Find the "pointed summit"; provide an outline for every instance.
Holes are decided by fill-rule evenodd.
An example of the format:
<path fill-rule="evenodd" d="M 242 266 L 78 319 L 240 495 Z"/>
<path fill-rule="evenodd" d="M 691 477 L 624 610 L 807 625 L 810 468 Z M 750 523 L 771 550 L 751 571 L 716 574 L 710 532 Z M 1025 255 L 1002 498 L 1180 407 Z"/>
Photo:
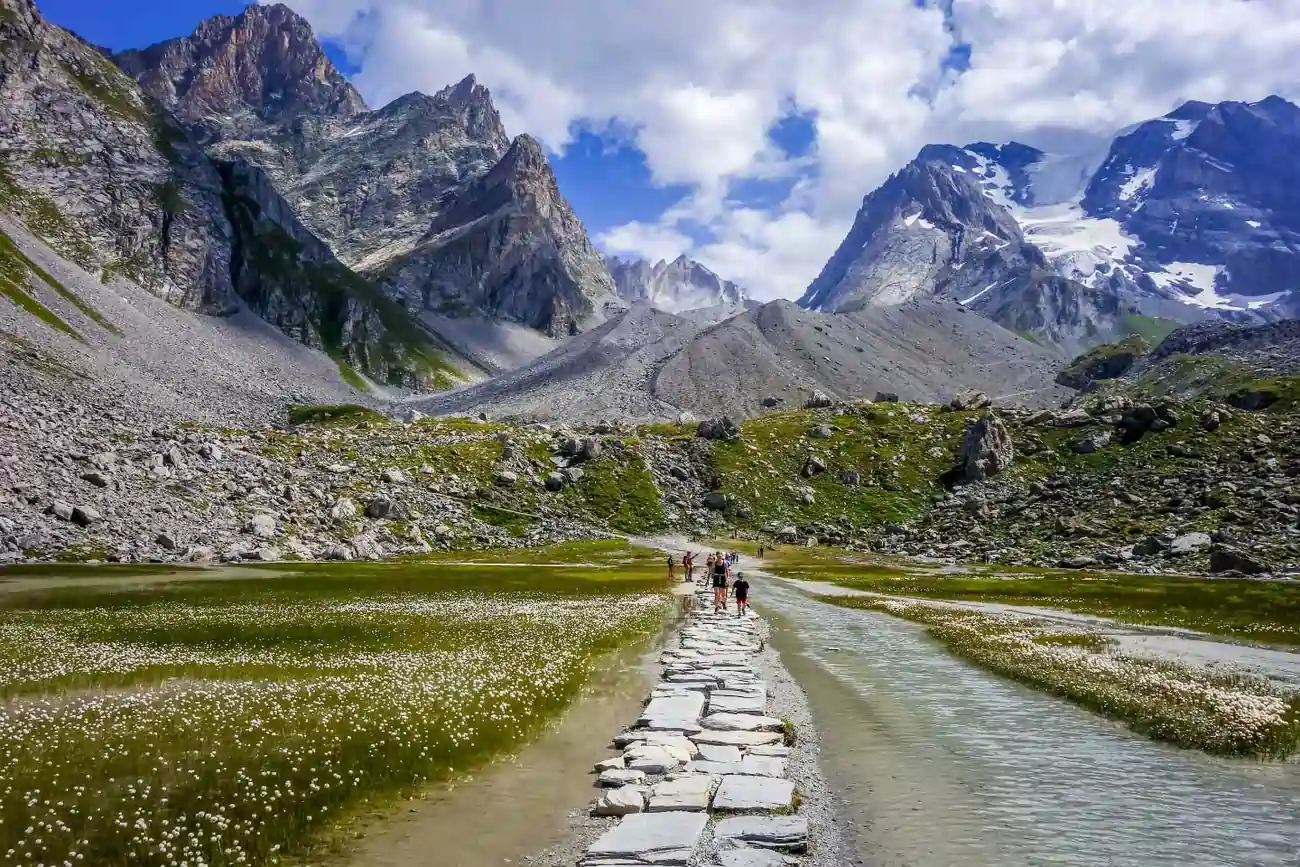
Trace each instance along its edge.
<path fill-rule="evenodd" d="M 190 36 L 169 40 L 144 49 L 123 52 L 113 59 L 183 121 L 220 127 L 222 137 L 247 133 L 260 124 L 278 124 L 301 115 L 346 118 L 367 110 L 363 99 L 324 53 L 309 23 L 285 5 L 250 6 L 237 16 L 216 16 L 201 23 Z"/>

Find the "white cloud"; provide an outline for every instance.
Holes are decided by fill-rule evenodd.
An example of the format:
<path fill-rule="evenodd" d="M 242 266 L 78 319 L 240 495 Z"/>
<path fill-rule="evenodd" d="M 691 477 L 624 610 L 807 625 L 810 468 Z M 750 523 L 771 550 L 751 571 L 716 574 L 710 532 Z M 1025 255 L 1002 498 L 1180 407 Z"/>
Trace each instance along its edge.
<path fill-rule="evenodd" d="M 1118 0 L 900 0 L 660 0 L 644 4 L 598 0 L 302 0 L 294 5 L 325 35 L 341 39 L 362 68 L 355 81 L 369 101 L 377 105 L 414 88 L 431 92 L 473 71 L 490 88 L 511 132 L 531 132 L 555 150 L 563 149 L 576 125 L 622 130 L 643 153 L 656 184 L 687 184 L 693 192 L 657 222 L 606 229 L 597 239 L 607 250 L 656 256 L 687 250 L 724 276 L 750 286 L 760 297 L 798 296 L 843 236 L 863 195 L 930 141 L 1012 138 L 1053 145 L 1084 133 L 1093 136 L 1168 110 L 1184 99 L 1256 99 L 1273 92 L 1295 98 L 1294 58 L 1300 54 L 1300 0 L 1181 0 L 1177 4 Z M 772 124 L 794 110 L 811 117 L 817 133 L 810 166 L 788 162 L 767 137 Z M 802 176 L 785 202 L 762 211 L 732 200 L 738 183 L 755 178 Z M 957 75 L 943 64 L 957 40 L 971 44 L 969 70 Z M 714 240 L 693 246 L 703 227 Z"/>

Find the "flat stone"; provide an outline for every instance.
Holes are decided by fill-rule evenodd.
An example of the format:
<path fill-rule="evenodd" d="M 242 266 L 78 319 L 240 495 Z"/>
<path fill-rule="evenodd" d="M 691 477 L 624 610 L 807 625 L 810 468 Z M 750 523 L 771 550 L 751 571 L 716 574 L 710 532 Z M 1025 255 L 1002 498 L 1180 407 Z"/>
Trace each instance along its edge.
<path fill-rule="evenodd" d="M 708 809 L 713 780 L 707 776 L 685 776 L 677 779 L 661 782 L 651 788 L 648 811 L 652 813 L 678 810 L 693 811 L 703 811 Z"/>
<path fill-rule="evenodd" d="M 760 756 L 747 756 L 738 762 L 691 761 L 686 768 L 689 772 L 722 776 L 733 775 L 779 777 L 784 776 L 786 768 L 786 759 Z"/>
<path fill-rule="evenodd" d="M 698 754 L 701 760 L 728 763 L 739 763 L 743 755 L 738 747 L 707 744 L 698 746 Z"/>
<path fill-rule="evenodd" d="M 784 779 L 755 776 L 729 775 L 724 777 L 713 800 L 713 810 L 727 812 L 744 812 L 788 809 L 793 805 L 794 783 Z"/>
<path fill-rule="evenodd" d="M 751 714 L 722 712 L 709 714 L 701 722 L 703 728 L 712 730 L 725 731 L 780 731 L 783 727 L 783 721 L 777 718 Z"/>
<path fill-rule="evenodd" d="M 691 692 L 687 694 L 653 698 L 647 705 L 638 721 L 639 726 L 656 730 L 669 730 L 688 731 L 699 728 L 698 721 L 704 710 L 706 697 L 703 693 Z"/>
<path fill-rule="evenodd" d="M 594 814 L 600 816 L 621 816 L 645 812 L 647 787 L 635 785 L 627 785 L 610 790 L 597 801 L 593 809 Z"/>
<path fill-rule="evenodd" d="M 791 753 L 791 748 L 780 744 L 769 744 L 751 747 L 747 750 L 746 755 L 775 757 L 782 758 L 788 758 Z"/>
<path fill-rule="evenodd" d="M 741 747 L 753 747 L 772 744 L 779 744 L 783 739 L 783 734 L 774 732 L 737 732 L 704 731 L 689 735 L 690 739 L 698 745 L 725 745 Z"/>
<path fill-rule="evenodd" d="M 615 788 L 631 784 L 643 784 L 646 780 L 646 773 L 640 770 L 630 769 L 612 769 L 601 772 L 597 783 L 604 787 Z"/>
<path fill-rule="evenodd" d="M 598 772 L 603 772 L 607 770 L 625 769 L 625 759 L 621 756 L 606 759 L 596 763 L 594 769 Z"/>
<path fill-rule="evenodd" d="M 684 737 L 683 732 L 661 731 L 653 731 L 642 729 L 625 731 L 615 736 L 613 742 L 617 748 L 622 749 L 633 743 L 642 742 L 657 742 L 658 738 Z"/>
<path fill-rule="evenodd" d="M 717 713 L 752 714 L 763 714 L 766 710 L 766 692 L 727 690 L 714 690 L 710 695 L 708 702 L 710 715 Z"/>
<path fill-rule="evenodd" d="M 701 812 L 676 811 L 661 813 L 646 813 L 627 816 L 603 835 L 589 848 L 586 863 L 611 865 L 615 863 L 671 865 L 685 865 L 691 856 L 708 822 L 708 814 Z"/>
<path fill-rule="evenodd" d="M 644 744 L 630 747 L 624 754 L 628 770 L 644 772 L 653 775 L 665 774 L 679 769 L 685 761 L 664 747 L 657 745 Z"/>
<path fill-rule="evenodd" d="M 718 853 L 719 864 L 723 867 L 787 867 L 788 864 L 797 863 L 797 860 L 791 861 L 777 852 L 765 849 L 758 849 L 747 847 L 732 849 L 725 849 Z"/>
<path fill-rule="evenodd" d="M 721 844 L 730 842 L 765 848 L 789 851 L 803 851 L 807 845 L 809 831 L 807 819 L 801 816 L 743 816 L 723 819 L 716 824 L 713 838 Z"/>

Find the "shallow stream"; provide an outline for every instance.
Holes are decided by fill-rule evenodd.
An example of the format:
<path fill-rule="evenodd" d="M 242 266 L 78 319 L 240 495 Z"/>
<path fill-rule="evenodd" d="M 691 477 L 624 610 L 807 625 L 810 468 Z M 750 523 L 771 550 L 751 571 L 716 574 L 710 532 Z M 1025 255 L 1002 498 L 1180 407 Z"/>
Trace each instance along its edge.
<path fill-rule="evenodd" d="M 1300 763 L 1229 760 L 1159 744 L 1059 699 L 1000 678 L 951 655 L 917 625 L 874 612 L 846 609 L 819 602 L 784 581 L 765 579 L 754 590 L 757 607 L 773 621 L 775 642 L 790 670 L 807 690 L 821 737 L 823 770 L 842 803 L 844 828 L 861 865 L 981 866 L 986 865 L 1113 865 L 1119 867 L 1183 865 L 1300 865 Z"/>

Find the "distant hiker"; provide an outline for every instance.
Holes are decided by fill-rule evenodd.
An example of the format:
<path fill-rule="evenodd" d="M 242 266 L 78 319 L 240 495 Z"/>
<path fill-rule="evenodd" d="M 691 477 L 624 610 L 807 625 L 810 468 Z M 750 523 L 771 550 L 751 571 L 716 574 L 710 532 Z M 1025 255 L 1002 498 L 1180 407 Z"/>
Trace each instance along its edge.
<path fill-rule="evenodd" d="M 675 579 L 675 568 L 676 564 L 673 556 L 669 553 L 667 560 L 668 571 L 670 578 Z"/>
<path fill-rule="evenodd" d="M 765 549 L 763 545 L 760 545 L 758 549 L 758 556 L 761 560 L 764 556 Z"/>
<path fill-rule="evenodd" d="M 742 617 L 746 614 L 747 608 L 749 585 L 743 572 L 738 574 L 732 586 L 737 606 L 737 616 Z"/>
<path fill-rule="evenodd" d="M 711 582 L 714 592 L 714 614 L 725 612 L 727 605 L 727 567 L 725 561 L 721 556 L 717 556 L 713 561 Z"/>
<path fill-rule="evenodd" d="M 684 580 L 689 582 L 694 580 L 694 564 L 695 554 L 689 551 L 684 553 L 683 558 L 683 564 L 685 571 L 685 575 Z"/>

